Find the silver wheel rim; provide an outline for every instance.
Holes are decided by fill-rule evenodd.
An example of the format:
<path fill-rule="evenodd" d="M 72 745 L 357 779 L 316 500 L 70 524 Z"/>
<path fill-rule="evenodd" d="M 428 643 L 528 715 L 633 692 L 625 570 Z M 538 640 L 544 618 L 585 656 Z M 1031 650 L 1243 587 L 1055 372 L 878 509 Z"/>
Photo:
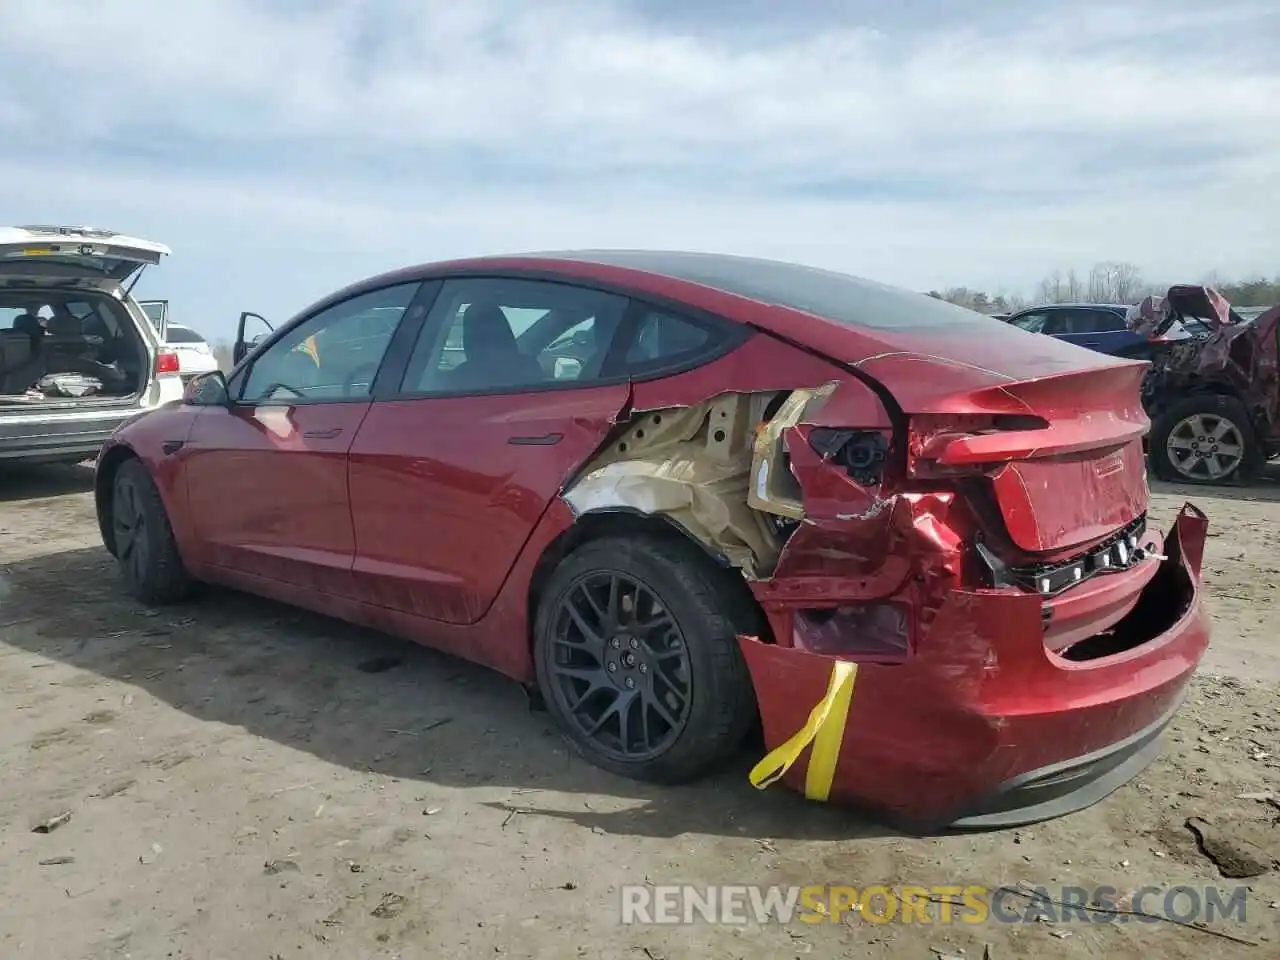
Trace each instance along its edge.
<path fill-rule="evenodd" d="M 1189 416 L 1179 421 L 1168 434 L 1166 449 L 1169 461 L 1180 475 L 1192 480 L 1222 480 L 1238 468 L 1244 459 L 1244 440 L 1240 430 L 1232 420 L 1216 414 L 1202 413 Z"/>

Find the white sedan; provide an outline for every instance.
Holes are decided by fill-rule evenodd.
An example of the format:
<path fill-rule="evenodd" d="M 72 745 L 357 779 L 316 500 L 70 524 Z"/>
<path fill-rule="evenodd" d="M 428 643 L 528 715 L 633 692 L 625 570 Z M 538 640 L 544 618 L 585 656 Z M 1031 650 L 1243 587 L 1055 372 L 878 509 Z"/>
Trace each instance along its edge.
<path fill-rule="evenodd" d="M 195 376 L 218 369 L 218 364 L 211 345 L 196 331 L 188 327 L 168 322 L 165 331 L 165 337 L 168 347 L 177 353 L 179 360 L 179 373 L 184 383 Z"/>

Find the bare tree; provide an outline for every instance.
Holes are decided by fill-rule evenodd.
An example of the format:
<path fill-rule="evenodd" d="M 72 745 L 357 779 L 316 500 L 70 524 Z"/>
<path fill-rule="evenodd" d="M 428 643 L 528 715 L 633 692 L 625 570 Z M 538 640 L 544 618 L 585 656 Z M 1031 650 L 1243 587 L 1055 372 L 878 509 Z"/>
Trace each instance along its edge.
<path fill-rule="evenodd" d="M 1143 294 L 1144 286 L 1140 272 L 1136 266 L 1130 263 L 1115 263 L 1111 265 L 1114 287 L 1115 302 L 1129 304 L 1137 302 Z"/>
<path fill-rule="evenodd" d="M 1064 294 L 1064 280 L 1060 271 L 1056 270 L 1039 283 L 1037 299 L 1042 303 L 1058 303 L 1063 302 Z"/>
<path fill-rule="evenodd" d="M 1130 263 L 1107 261 L 1095 264 L 1089 273 L 1088 290 L 1089 297 L 1093 302 L 1127 304 L 1137 302 L 1145 293 L 1147 288 L 1137 267 Z"/>
<path fill-rule="evenodd" d="M 1092 302 L 1101 303 L 1108 302 L 1110 298 L 1110 273 L 1105 264 L 1096 264 L 1090 269 L 1088 284 L 1088 297 Z"/>
<path fill-rule="evenodd" d="M 1083 300 L 1085 296 L 1085 285 L 1078 274 L 1074 267 L 1067 271 L 1064 288 L 1064 297 L 1066 302 L 1072 302 L 1077 303 Z"/>

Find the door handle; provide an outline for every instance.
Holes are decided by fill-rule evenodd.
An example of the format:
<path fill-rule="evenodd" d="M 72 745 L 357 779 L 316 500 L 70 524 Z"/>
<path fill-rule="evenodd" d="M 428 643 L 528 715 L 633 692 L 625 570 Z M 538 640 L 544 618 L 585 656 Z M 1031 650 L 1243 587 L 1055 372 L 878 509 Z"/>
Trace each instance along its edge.
<path fill-rule="evenodd" d="M 538 436 L 513 436 L 508 439 L 508 443 L 512 445 L 551 445 L 558 444 L 563 438 L 563 433 L 549 433 Z"/>
<path fill-rule="evenodd" d="M 302 434 L 305 439 L 333 439 L 339 436 L 342 432 L 342 428 L 329 428 L 331 429 L 307 431 Z"/>

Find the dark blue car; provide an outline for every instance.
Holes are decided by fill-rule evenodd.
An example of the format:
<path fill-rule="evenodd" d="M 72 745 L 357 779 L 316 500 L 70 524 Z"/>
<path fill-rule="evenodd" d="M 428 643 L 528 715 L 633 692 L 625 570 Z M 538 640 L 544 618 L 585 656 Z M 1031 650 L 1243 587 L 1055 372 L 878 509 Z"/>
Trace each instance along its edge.
<path fill-rule="evenodd" d="M 1010 316 L 1006 322 L 1028 331 L 1042 333 L 1112 356 L 1150 360 L 1153 342 L 1128 330 L 1126 324 L 1127 305 L 1105 304 L 1050 304 L 1025 309 Z M 1193 328 L 1187 323 L 1177 323 L 1162 339 L 1180 339 L 1206 332 Z"/>

